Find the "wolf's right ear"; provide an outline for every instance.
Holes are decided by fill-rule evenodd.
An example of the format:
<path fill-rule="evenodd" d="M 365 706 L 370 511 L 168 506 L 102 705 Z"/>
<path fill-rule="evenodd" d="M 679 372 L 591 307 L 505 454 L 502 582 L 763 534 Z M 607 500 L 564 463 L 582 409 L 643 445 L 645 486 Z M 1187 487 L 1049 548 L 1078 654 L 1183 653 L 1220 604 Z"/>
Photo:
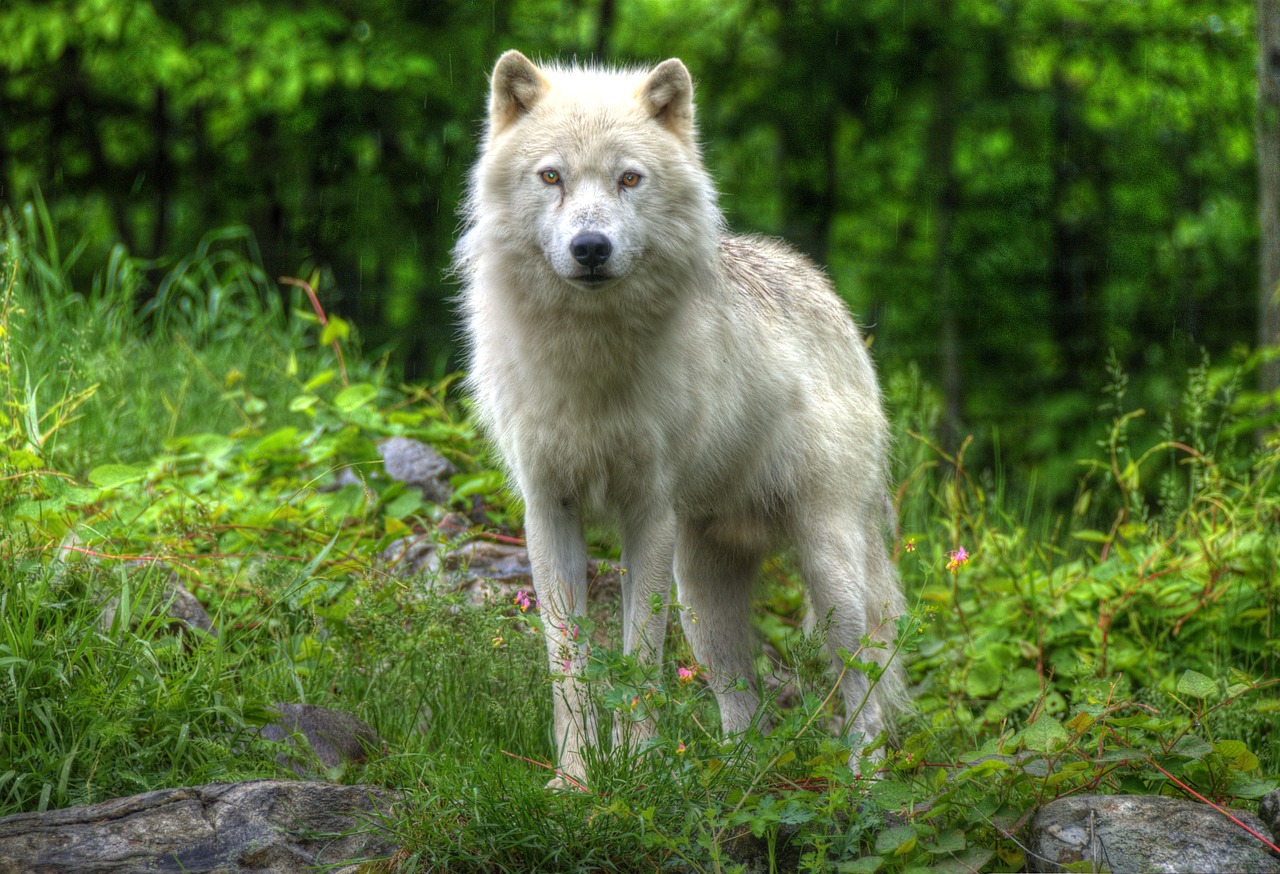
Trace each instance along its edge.
<path fill-rule="evenodd" d="M 509 50 L 499 58 L 492 74 L 489 110 L 490 135 L 497 134 L 516 121 L 519 117 L 532 109 L 545 96 L 550 83 L 533 62 L 517 50 Z"/>
<path fill-rule="evenodd" d="M 640 89 L 639 96 L 642 104 L 652 117 L 681 139 L 692 144 L 694 135 L 693 82 L 688 70 L 680 60 L 673 58 L 661 63 L 652 70 Z"/>

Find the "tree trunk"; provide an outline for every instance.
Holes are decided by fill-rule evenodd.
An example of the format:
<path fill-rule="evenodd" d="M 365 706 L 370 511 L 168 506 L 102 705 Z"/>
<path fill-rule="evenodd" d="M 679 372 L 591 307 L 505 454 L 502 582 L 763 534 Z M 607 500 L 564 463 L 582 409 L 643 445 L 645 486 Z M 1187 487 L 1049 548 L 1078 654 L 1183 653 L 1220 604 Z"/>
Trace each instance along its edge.
<path fill-rule="evenodd" d="M 1257 128 L 1256 132 L 1259 181 L 1260 254 L 1259 321 L 1259 346 L 1265 348 L 1280 345 L 1280 0 L 1258 0 L 1259 69 Z M 1268 394 L 1280 389 L 1280 359 L 1273 359 L 1263 365 L 1260 376 L 1261 390 Z"/>
<path fill-rule="evenodd" d="M 615 17 L 615 0 L 602 0 L 598 11 L 593 56 L 599 62 L 604 62 L 605 54 L 610 39 Z"/>
<path fill-rule="evenodd" d="M 1090 304 L 1100 281 L 1096 255 L 1103 247 L 1095 237 L 1101 217 L 1095 212 L 1080 216 L 1078 206 L 1068 207 L 1072 202 L 1081 200 L 1073 190 L 1081 186 L 1094 187 L 1088 176 L 1091 156 L 1100 155 L 1101 145 L 1088 131 L 1081 116 L 1080 97 L 1059 70 L 1053 75 L 1051 90 L 1052 98 L 1052 260 L 1050 270 L 1050 286 L 1053 304 L 1052 323 L 1061 363 L 1057 384 L 1060 390 L 1078 390 L 1082 385 L 1082 374 L 1100 362 L 1099 350 L 1095 348 L 1098 332 L 1091 319 Z"/>
<path fill-rule="evenodd" d="M 940 17 L 942 30 L 931 66 L 934 92 L 934 106 L 926 137 L 926 186 L 930 193 L 928 204 L 933 242 L 932 291 L 940 305 L 940 362 L 944 400 L 942 437 L 945 448 L 954 450 L 960 445 L 963 426 L 963 390 L 959 312 L 952 276 L 953 225 L 958 195 L 954 164 L 957 123 L 956 105 L 958 100 L 956 81 L 959 71 L 958 57 L 950 42 L 952 16 L 950 3 L 945 3 Z"/>
<path fill-rule="evenodd" d="M 155 216 L 151 244 L 151 258 L 156 259 L 162 257 L 167 241 L 172 178 L 172 167 L 169 160 L 169 116 L 167 95 L 163 87 L 158 87 L 155 92 L 153 123 L 153 134 L 155 138 L 155 149 L 152 168 L 155 191 Z"/>

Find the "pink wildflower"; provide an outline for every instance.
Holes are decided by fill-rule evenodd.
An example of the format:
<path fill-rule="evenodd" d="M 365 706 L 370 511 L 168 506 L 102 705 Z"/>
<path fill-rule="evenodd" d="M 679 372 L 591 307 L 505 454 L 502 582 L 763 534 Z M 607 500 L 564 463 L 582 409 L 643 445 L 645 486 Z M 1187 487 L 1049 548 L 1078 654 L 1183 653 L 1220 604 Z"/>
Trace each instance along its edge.
<path fill-rule="evenodd" d="M 970 556 L 962 545 L 961 547 L 956 550 L 949 553 L 949 560 L 945 568 L 953 574 L 958 573 L 959 569 L 968 563 Z"/>
<path fill-rule="evenodd" d="M 514 599 L 514 603 L 519 606 L 521 612 L 526 612 L 531 605 L 531 600 L 528 594 L 525 590 L 521 589 L 517 593 Z"/>
<path fill-rule="evenodd" d="M 697 672 L 696 666 L 690 668 L 682 667 L 678 669 L 678 678 L 681 683 L 687 683 L 693 680 Z"/>

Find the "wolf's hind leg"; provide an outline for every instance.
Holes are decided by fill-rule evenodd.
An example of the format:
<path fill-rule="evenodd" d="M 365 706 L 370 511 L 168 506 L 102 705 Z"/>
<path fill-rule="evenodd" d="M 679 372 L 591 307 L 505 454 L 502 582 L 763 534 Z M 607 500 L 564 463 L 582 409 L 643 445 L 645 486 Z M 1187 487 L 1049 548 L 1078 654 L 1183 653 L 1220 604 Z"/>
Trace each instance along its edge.
<path fill-rule="evenodd" d="M 840 687 L 846 710 L 846 724 L 849 730 L 861 734 L 864 743 L 870 742 L 886 725 L 887 715 L 878 689 L 872 687 L 866 674 L 853 668 L 845 669 L 840 649 L 856 655 L 859 661 L 885 662 L 884 650 L 859 649 L 863 636 L 876 630 L 868 627 L 868 596 L 877 589 L 869 578 L 868 550 L 882 548 L 870 539 L 872 533 L 856 520 L 838 520 L 827 518 L 810 518 L 799 524 L 796 539 L 800 567 L 811 597 L 817 627 L 827 628 L 827 645 L 835 671 L 840 678 Z"/>
<path fill-rule="evenodd" d="M 753 584 L 764 551 L 756 547 L 727 543 L 716 538 L 707 523 L 687 522 L 682 525 L 677 543 L 675 569 L 679 601 L 686 609 L 681 615 L 682 626 L 699 664 L 708 671 L 708 679 L 717 699 L 725 734 L 739 734 L 749 727 L 759 705 L 754 672 L 754 642 L 750 619 L 750 609 Z"/>

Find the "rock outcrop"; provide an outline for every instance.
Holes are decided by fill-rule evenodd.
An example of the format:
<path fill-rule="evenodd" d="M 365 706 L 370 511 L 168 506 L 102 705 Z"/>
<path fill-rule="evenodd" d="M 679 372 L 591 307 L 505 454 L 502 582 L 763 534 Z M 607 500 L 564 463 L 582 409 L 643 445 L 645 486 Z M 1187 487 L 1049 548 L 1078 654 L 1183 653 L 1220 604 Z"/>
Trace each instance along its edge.
<path fill-rule="evenodd" d="M 397 849 L 391 837 L 380 829 L 378 815 L 389 813 L 397 797 L 376 787 L 266 780 L 159 790 L 101 803 L 38 813 L 23 813 L 0 819 L 0 874 L 117 874 L 121 872 L 219 872 L 223 874 L 268 870 L 277 874 L 295 874 L 325 866 L 327 871 L 353 874 L 361 861 L 388 857 Z"/>
<path fill-rule="evenodd" d="M 1191 874 L 1195 872 L 1251 872 L 1280 874 L 1280 859 L 1258 838 L 1207 804 L 1157 796 L 1086 795 L 1061 798 L 1043 806 L 1032 823 L 1028 863 L 1030 871 L 1105 870 L 1118 873 L 1131 872 Z M 1269 828 L 1256 815 L 1234 809 L 1230 814 L 1273 843 Z"/>

